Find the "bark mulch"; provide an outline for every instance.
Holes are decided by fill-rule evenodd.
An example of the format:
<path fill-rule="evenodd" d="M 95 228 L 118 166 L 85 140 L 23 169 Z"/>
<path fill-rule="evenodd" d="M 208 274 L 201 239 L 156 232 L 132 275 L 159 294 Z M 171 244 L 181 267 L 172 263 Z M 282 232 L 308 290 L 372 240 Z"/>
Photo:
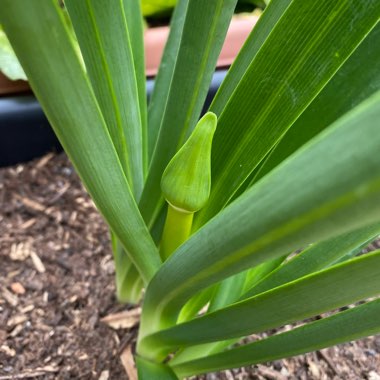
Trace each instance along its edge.
<path fill-rule="evenodd" d="M 0 380 L 11 379 L 127 379 L 125 368 L 130 366 L 128 353 L 136 339 L 138 309 L 117 303 L 114 294 L 114 269 L 107 228 L 79 181 L 65 155 L 50 154 L 29 163 L 0 169 Z M 361 379 L 380 380 L 380 336 L 378 336 L 293 358 L 216 374 L 208 374 L 198 379 Z M 118 312 L 125 316 L 123 328 L 113 329 L 103 318 L 110 315 L 117 325 Z"/>

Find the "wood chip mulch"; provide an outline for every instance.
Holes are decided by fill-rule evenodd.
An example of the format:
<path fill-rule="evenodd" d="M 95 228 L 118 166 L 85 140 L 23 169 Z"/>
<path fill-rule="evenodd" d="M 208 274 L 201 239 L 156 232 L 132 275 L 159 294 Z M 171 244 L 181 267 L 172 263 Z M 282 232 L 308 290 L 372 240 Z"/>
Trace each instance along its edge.
<path fill-rule="evenodd" d="M 79 181 L 65 155 L 49 154 L 33 162 L 0 169 L 0 380 L 15 379 L 78 379 L 119 380 L 128 379 L 126 368 L 131 365 L 128 355 L 136 339 L 138 309 L 116 303 L 113 284 L 114 269 L 107 228 Z M 267 379 L 271 380 L 304 379 L 359 379 L 380 380 L 380 335 L 294 358 L 256 366 L 202 376 L 197 379 Z"/>

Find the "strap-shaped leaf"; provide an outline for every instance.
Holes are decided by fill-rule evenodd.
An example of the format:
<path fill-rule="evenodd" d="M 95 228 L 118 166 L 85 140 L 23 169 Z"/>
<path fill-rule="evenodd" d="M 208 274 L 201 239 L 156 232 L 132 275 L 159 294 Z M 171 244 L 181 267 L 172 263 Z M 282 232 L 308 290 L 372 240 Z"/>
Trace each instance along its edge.
<path fill-rule="evenodd" d="M 322 91 L 296 121 L 269 156 L 254 178 L 254 183 L 271 170 L 305 143 L 345 113 L 347 112 L 369 96 L 380 89 L 380 71 L 377 66 L 380 59 L 380 50 L 373 47 L 380 45 L 380 22 L 364 40 L 334 76 Z"/>
<path fill-rule="evenodd" d="M 176 6 L 171 18 L 169 35 L 164 50 L 160 65 L 159 70 L 155 79 L 153 91 L 149 102 L 148 113 L 148 152 L 149 162 L 150 162 L 157 139 L 165 110 L 173 75 L 180 46 L 186 14 L 186 10 L 188 5 L 188 0 L 180 0 Z"/>
<path fill-rule="evenodd" d="M 25 2 L 21 0 L 1 0 L 0 20 L 30 81 L 31 85 L 57 135 L 98 208 L 123 244 L 146 281 L 150 279 L 160 265 L 158 252 L 139 213 L 106 126 L 94 94 L 75 50 L 57 2 L 53 0 L 32 0 Z"/>
<path fill-rule="evenodd" d="M 175 58 L 175 62 L 170 79 L 170 86 L 161 86 L 162 92 L 156 91 L 155 95 L 165 99 L 163 106 L 164 112 L 153 122 L 159 122 L 159 133 L 153 154 L 145 187 L 140 203 L 140 210 L 148 226 L 151 227 L 163 204 L 163 199 L 160 189 L 161 177 L 166 166 L 196 124 L 204 102 L 212 76 L 237 0 L 210 0 L 206 2 L 202 0 L 186 0 L 186 5 L 179 4 L 180 7 L 186 7 L 179 48 L 175 40 L 173 44 L 178 53 Z M 169 79 L 165 74 L 165 80 Z M 149 119 L 151 123 L 151 113 Z"/>
<path fill-rule="evenodd" d="M 202 291 L 189 300 L 186 304 L 182 309 L 177 320 L 183 322 L 193 318 L 193 317 L 197 315 L 200 310 L 208 303 L 214 294 L 217 286 L 212 286 Z"/>
<path fill-rule="evenodd" d="M 290 127 L 379 20 L 380 14 L 380 2 L 376 0 L 361 1 L 343 0 L 339 1 L 323 0 L 293 0 L 258 52 L 224 108 L 219 115 L 211 106 L 210 110 L 218 114 L 218 128 L 215 134 L 212 159 L 212 190 L 208 205 L 197 214 L 194 222 L 196 229 L 223 208 L 237 189 Z"/>
<path fill-rule="evenodd" d="M 236 275 L 229 278 L 222 282 L 219 286 L 215 295 L 211 300 L 208 310 L 210 312 L 214 311 L 232 303 L 239 299 L 244 290 L 244 286 L 246 277 L 246 272 L 241 272 Z"/>
<path fill-rule="evenodd" d="M 245 291 L 249 289 L 259 282 L 270 273 L 280 266 L 287 257 L 289 255 L 284 255 L 265 262 L 251 269 L 247 272 L 245 284 L 244 289 Z"/>
<path fill-rule="evenodd" d="M 198 231 L 172 255 L 155 276 L 147 289 L 142 320 L 142 337 L 146 334 L 174 324 L 179 308 L 197 291 L 240 271 L 300 248 L 312 242 L 328 238 L 376 222 L 380 219 L 380 157 L 377 153 L 380 149 L 380 136 L 378 132 L 378 121 L 380 117 L 380 93 L 377 93 L 308 144 L 250 189 Z"/>
<path fill-rule="evenodd" d="M 140 113 L 139 93 L 136 78 L 134 60 L 125 12 L 122 0 L 86 0 L 82 1 L 66 0 L 65 4 L 69 12 L 83 56 L 89 76 L 117 152 L 131 186 L 137 199 L 140 197 L 144 181 L 143 166 L 143 154 L 142 125 Z"/>
<path fill-rule="evenodd" d="M 374 240 L 380 233 L 380 223 L 344 234 L 313 245 L 271 273 L 256 285 L 251 288 L 242 298 L 247 298 L 266 291 L 296 279 L 325 268 L 331 265 L 351 252 L 355 250 L 356 252 L 365 245 Z"/>
<path fill-rule="evenodd" d="M 329 317 L 324 318 L 287 332 L 283 333 L 237 348 L 219 354 L 193 361 L 173 366 L 173 369 L 180 378 L 187 376 L 208 372 L 222 370 L 228 368 L 238 367 L 275 360 L 287 357 L 298 355 L 330 346 L 362 338 L 363 337 L 380 333 L 380 300 L 375 300 Z"/>
<path fill-rule="evenodd" d="M 229 70 L 218 91 L 212 103 L 212 108 L 217 115 L 220 115 L 234 92 L 240 81 L 245 74 L 251 63 L 277 23 L 291 2 L 293 0 L 274 0 L 268 5 L 256 24 Z"/>
<path fill-rule="evenodd" d="M 291 260 L 279 267 L 268 275 L 255 285 L 245 294 L 240 299 L 245 299 L 261 293 L 327 267 L 341 258 L 350 258 L 352 251 L 357 253 L 380 233 L 380 225 L 376 224 L 315 244 Z M 177 354 L 172 362 L 177 362 L 205 356 L 211 352 L 217 352 L 222 350 L 232 343 L 228 340 L 227 342 L 209 343 L 198 346 L 189 347 L 183 350 L 179 355 Z M 231 302 L 222 304 L 222 306 L 226 306 L 238 300 L 240 296 L 234 287 L 229 293 L 226 286 L 222 289 L 226 292 L 221 292 L 220 297 Z M 272 260 L 259 265 L 256 270 L 252 270 L 252 274 L 260 275 L 259 267 L 273 266 Z M 237 278 L 245 273 L 243 272 L 223 282 L 228 283 L 233 287 L 233 279 Z M 255 280 L 247 278 L 247 284 Z M 284 258 L 280 258 L 277 267 Z M 210 306 L 210 311 L 216 310 L 216 308 L 212 309 Z"/>
<path fill-rule="evenodd" d="M 146 86 L 145 63 L 144 40 L 144 21 L 142 13 L 141 4 L 141 0 L 123 0 L 124 12 L 127 24 L 133 56 L 134 65 L 139 99 L 139 104 L 142 128 L 143 155 L 144 171 L 146 174 L 148 167 L 148 152 L 147 119 L 147 105 Z"/>
<path fill-rule="evenodd" d="M 368 254 L 328 269 L 302 278 L 298 280 L 225 308 L 144 338 L 141 344 L 150 348 L 152 356 L 168 350 L 183 346 L 241 337 L 251 334 L 260 332 L 317 315 L 321 313 L 359 301 L 369 297 L 380 295 L 380 250 L 372 254 Z"/>
<path fill-rule="evenodd" d="M 239 300 L 243 294 L 255 284 L 262 280 L 266 275 L 278 267 L 285 259 L 288 255 L 285 255 L 265 262 L 247 271 L 239 273 L 223 281 L 217 288 L 217 292 L 214 298 L 211 300 L 208 312 L 227 306 Z M 232 340 L 228 340 L 197 345 L 185 348 L 176 354 L 170 363 L 174 363 L 192 360 L 196 358 L 205 356 L 222 351 L 227 347 L 236 342 L 236 338 Z M 184 322 L 190 319 L 190 318 L 184 320 L 180 318 L 183 313 L 183 308 L 177 322 Z"/>

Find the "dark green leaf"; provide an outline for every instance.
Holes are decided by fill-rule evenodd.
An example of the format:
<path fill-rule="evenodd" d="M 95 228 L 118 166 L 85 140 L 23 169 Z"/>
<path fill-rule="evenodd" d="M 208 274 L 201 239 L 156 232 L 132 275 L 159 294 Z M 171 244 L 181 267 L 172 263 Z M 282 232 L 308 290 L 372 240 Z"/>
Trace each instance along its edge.
<path fill-rule="evenodd" d="M 150 356 L 168 349 L 176 349 L 177 347 L 240 337 L 278 327 L 301 320 L 380 294 L 380 250 L 335 266 L 328 269 L 305 277 L 217 311 L 157 333 L 147 337 L 141 342 L 151 349 Z"/>
<path fill-rule="evenodd" d="M 158 252 L 139 213 L 117 154 L 107 129 L 94 94 L 88 81 L 57 2 L 53 0 L 44 1 L 32 0 L 26 2 L 22 0 L 1 0 L 2 10 L 0 14 L 0 21 L 29 79 L 32 87 L 59 139 L 100 211 L 124 246 L 146 282 L 153 276 L 160 264 Z"/>
<path fill-rule="evenodd" d="M 147 289 L 142 320 L 142 337 L 146 334 L 174 324 L 180 307 L 196 292 L 236 273 L 263 262 L 280 256 L 311 243 L 356 229 L 380 221 L 380 157 L 377 153 L 380 149 L 380 135 L 378 131 L 378 121 L 380 117 L 380 93 L 377 93 L 325 131 L 250 189 L 197 232 L 173 254 L 161 268 Z"/>
<path fill-rule="evenodd" d="M 140 197 L 144 183 L 143 142 L 142 122 L 140 112 L 139 93 L 136 78 L 134 60 L 128 28 L 122 1 L 94 0 L 79 1 L 73 0 L 66 0 L 65 4 L 69 12 L 92 85 L 100 106 L 114 145 L 136 199 Z"/>
<path fill-rule="evenodd" d="M 218 115 L 218 127 L 214 139 L 212 159 L 212 190 L 208 205 L 197 214 L 194 222 L 197 229 L 225 206 L 238 188 L 317 95 L 378 21 L 380 16 L 380 2 L 376 0 L 359 1 L 347 0 L 336 1 L 326 0 L 293 0 L 275 26 L 247 69 L 226 105 L 219 113 L 212 105 L 210 109 Z"/>
<path fill-rule="evenodd" d="M 297 355 L 353 340 L 359 339 L 366 336 L 380 333 L 380 300 L 375 300 L 329 317 L 316 321 L 290 331 L 237 348 L 229 350 L 223 353 L 186 363 L 181 363 L 172 367 L 179 377 L 194 375 L 206 372 L 217 371 L 228 368 L 246 366 L 266 362 Z"/>
<path fill-rule="evenodd" d="M 157 89 L 154 96 L 163 99 L 158 103 L 152 104 L 152 107 L 158 107 L 158 114 L 155 114 L 153 120 L 151 112 L 148 117 L 149 123 L 157 123 L 159 132 L 153 154 L 148 176 L 140 204 L 140 209 L 148 227 L 152 226 L 163 204 L 163 199 L 160 189 L 161 177 L 165 167 L 197 123 L 208 89 L 212 76 L 237 0 L 210 0 L 206 2 L 202 0 L 183 0 L 184 4 L 178 4 L 185 16 L 182 32 L 176 29 L 171 33 L 181 33 L 181 39 L 173 38 L 171 48 L 164 51 L 171 56 L 164 59 L 164 63 L 168 61 L 171 69 L 170 73 L 164 70 L 162 76 L 166 84 Z M 183 20 L 177 20 L 179 29 Z M 176 61 L 170 65 L 172 58 Z M 157 126 L 152 128 L 157 131 Z"/>

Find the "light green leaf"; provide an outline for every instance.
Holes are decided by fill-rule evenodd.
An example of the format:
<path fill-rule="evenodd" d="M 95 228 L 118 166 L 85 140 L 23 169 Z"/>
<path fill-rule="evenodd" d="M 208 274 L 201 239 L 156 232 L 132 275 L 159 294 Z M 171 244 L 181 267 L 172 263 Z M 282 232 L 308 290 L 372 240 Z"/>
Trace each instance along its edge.
<path fill-rule="evenodd" d="M 26 76 L 5 34 L 0 26 L 0 71 L 11 80 L 27 80 Z"/>
<path fill-rule="evenodd" d="M 380 157 L 377 153 L 380 149 L 380 136 L 378 132 L 378 121 L 380 117 L 380 92 L 338 121 L 251 188 L 196 233 L 171 256 L 152 280 L 146 292 L 140 338 L 150 333 L 174 324 L 179 310 L 186 300 L 198 291 L 240 271 L 300 248 L 312 242 L 325 239 L 380 221 Z"/>
<path fill-rule="evenodd" d="M 196 229 L 202 225 L 226 205 L 237 189 L 291 126 L 375 25 L 380 18 L 380 2 L 376 0 L 359 1 L 347 0 L 336 1 L 326 0 L 293 0 L 275 26 L 247 69 L 226 105 L 219 113 L 212 105 L 209 109 L 218 115 L 218 128 L 215 134 L 212 159 L 212 188 L 208 205 L 199 212 L 194 221 Z"/>
<path fill-rule="evenodd" d="M 274 259 L 266 261 L 259 265 L 249 270 L 248 271 L 246 277 L 244 289 L 245 291 L 249 289 L 281 265 L 287 257 L 289 255 L 283 255 Z"/>
<path fill-rule="evenodd" d="M 356 251 L 375 239 L 380 233 L 380 223 L 373 225 L 335 237 L 319 243 L 314 244 L 309 248 L 272 272 L 256 285 L 251 288 L 242 298 L 247 298 L 266 291 L 296 279 L 325 268 L 331 265 L 351 252 Z"/>
<path fill-rule="evenodd" d="M 217 286 L 212 286 L 195 295 L 195 296 L 188 301 L 182 309 L 178 317 L 178 321 L 184 322 L 196 316 L 203 306 L 204 306 L 208 303 L 214 294 Z"/>
<path fill-rule="evenodd" d="M 141 8 L 140 0 L 123 0 L 124 12 L 127 24 L 133 56 L 134 65 L 138 91 L 140 112 L 142 128 L 143 153 L 144 173 L 147 173 L 148 165 L 148 152 L 147 119 L 147 101 L 146 86 L 145 63 L 144 38 L 144 21 Z"/>
<path fill-rule="evenodd" d="M 229 278 L 220 283 L 220 284 L 215 295 L 211 300 L 208 312 L 212 312 L 232 303 L 239 299 L 242 293 L 243 293 L 246 276 L 246 272 L 241 272 L 236 275 Z"/>
<path fill-rule="evenodd" d="M 235 348 L 219 354 L 193 361 L 173 366 L 173 369 L 179 377 L 194 375 L 207 372 L 222 370 L 228 368 L 238 367 L 256 364 L 302 354 L 349 341 L 359 339 L 363 337 L 380 333 L 380 300 L 375 300 L 329 317 L 324 318 L 287 332 L 276 335 L 241 347 Z"/>
<path fill-rule="evenodd" d="M 159 14 L 164 14 L 171 10 L 171 9 L 175 7 L 177 0 L 141 0 L 142 9 L 144 16 L 151 16 Z"/>
<path fill-rule="evenodd" d="M 160 183 L 163 172 L 168 163 L 197 123 L 208 89 L 212 76 L 237 0 L 210 0 L 206 2 L 202 0 L 184 0 L 178 5 L 185 16 L 182 33 L 175 28 L 172 33 L 178 32 L 182 35 L 180 40 L 172 38 L 173 52 L 166 49 L 165 53 L 169 52 L 170 58 L 164 58 L 164 62 L 169 61 L 170 73 L 164 71 L 162 75 L 165 82 L 169 80 L 170 86 L 164 85 L 155 91 L 155 99 L 162 97 L 163 101 L 158 103 L 164 112 L 154 116 L 150 113 L 148 119 L 149 123 L 157 123 L 159 131 L 150 166 L 148 176 L 140 204 L 140 210 L 148 226 L 152 226 L 159 213 L 164 201 L 160 189 Z M 182 25 L 182 20 L 177 20 L 178 26 Z M 153 107 L 158 107 L 157 101 Z M 157 126 L 152 128 L 157 131 Z M 173 58 L 174 62 L 170 65 Z"/>
<path fill-rule="evenodd" d="M 60 141 L 101 213 L 124 246 L 146 282 L 153 276 L 160 264 L 158 252 L 139 213 L 95 97 L 78 56 L 75 51 L 72 41 L 58 4 L 55 0 L 47 1 L 31 0 L 26 2 L 22 0 L 1 0 L 0 21 L 30 81 L 32 87 Z"/>
<path fill-rule="evenodd" d="M 122 1 L 94 0 L 79 1 L 73 0 L 66 0 L 65 2 L 76 33 L 90 79 L 102 111 L 113 142 L 136 199 L 140 197 L 144 183 L 143 158 L 143 137 L 140 111 L 139 94 L 136 78 L 134 60 L 125 12 Z"/>
<path fill-rule="evenodd" d="M 191 345 L 239 337 L 260 332 L 307 318 L 380 294 L 380 250 L 372 254 L 368 254 L 328 269 L 305 277 L 225 308 L 144 338 L 142 344 L 150 347 L 152 356 L 170 349 L 175 349 L 181 346 Z"/>
<path fill-rule="evenodd" d="M 135 304 L 140 300 L 143 283 L 141 278 L 135 266 L 132 262 L 114 233 L 111 232 L 112 247 L 115 265 L 115 277 L 117 298 L 119 302 Z"/>

